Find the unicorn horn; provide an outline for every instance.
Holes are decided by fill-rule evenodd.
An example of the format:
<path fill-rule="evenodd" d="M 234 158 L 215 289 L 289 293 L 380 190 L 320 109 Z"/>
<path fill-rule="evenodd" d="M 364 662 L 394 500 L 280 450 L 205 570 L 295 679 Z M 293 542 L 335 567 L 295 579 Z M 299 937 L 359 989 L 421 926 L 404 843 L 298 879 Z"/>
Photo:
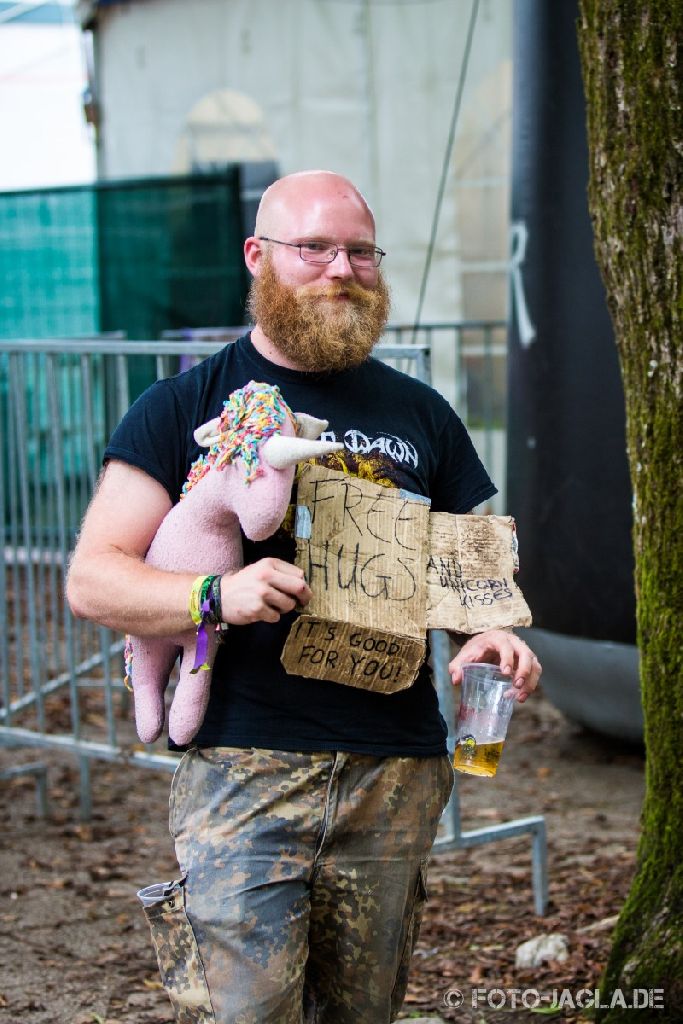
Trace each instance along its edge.
<path fill-rule="evenodd" d="M 279 470 L 300 462 L 344 449 L 344 443 L 326 442 L 298 437 L 288 437 L 281 435 L 274 435 L 265 442 L 260 450 L 260 455 L 268 465 Z"/>

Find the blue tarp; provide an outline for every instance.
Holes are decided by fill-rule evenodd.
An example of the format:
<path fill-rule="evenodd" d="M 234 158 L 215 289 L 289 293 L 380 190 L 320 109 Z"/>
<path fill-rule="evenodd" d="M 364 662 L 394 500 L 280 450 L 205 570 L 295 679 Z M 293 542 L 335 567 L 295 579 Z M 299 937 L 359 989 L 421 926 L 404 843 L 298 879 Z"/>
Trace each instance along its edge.
<path fill-rule="evenodd" d="M 73 25 L 75 17 L 73 8 L 64 4 L 54 3 L 41 4 L 33 8 L 29 7 L 22 9 L 16 0 L 9 2 L 0 2 L 0 17 L 3 17 L 1 25 L 30 24 L 64 24 Z M 6 13 L 12 11 L 11 17 Z"/>

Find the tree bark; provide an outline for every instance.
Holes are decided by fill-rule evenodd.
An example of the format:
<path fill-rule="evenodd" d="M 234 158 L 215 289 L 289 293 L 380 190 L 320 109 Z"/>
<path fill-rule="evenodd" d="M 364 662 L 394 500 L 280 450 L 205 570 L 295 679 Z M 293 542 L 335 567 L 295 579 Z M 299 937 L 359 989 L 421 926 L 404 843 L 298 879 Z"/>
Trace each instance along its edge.
<path fill-rule="evenodd" d="M 683 93 L 683 4 L 669 0 L 580 0 L 579 40 L 586 97 L 590 165 L 589 199 L 598 255 L 615 329 L 625 389 L 628 455 L 634 495 L 634 529 L 635 577 L 646 751 L 646 788 L 636 874 L 615 931 L 612 950 L 603 980 L 601 1002 L 607 1002 L 616 988 L 628 999 L 633 988 L 663 989 L 664 1011 L 650 1010 L 652 1018 L 665 1023 L 683 1020 L 683 618 L 681 538 L 683 534 L 682 335 L 683 142 L 681 136 Z M 618 1005 L 597 1011 L 597 1021 L 630 1022 L 633 1013 Z"/>

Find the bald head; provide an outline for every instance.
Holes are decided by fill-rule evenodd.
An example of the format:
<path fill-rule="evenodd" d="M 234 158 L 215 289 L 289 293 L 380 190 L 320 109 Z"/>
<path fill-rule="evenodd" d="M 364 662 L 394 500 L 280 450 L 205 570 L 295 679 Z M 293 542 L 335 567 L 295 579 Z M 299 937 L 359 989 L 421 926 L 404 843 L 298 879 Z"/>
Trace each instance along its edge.
<path fill-rule="evenodd" d="M 275 182 L 265 191 L 257 213 L 255 234 L 244 241 L 245 264 L 254 279 L 248 305 L 254 324 L 250 340 L 261 354 L 273 362 L 299 370 L 333 370 L 361 364 L 379 338 L 389 312 L 389 294 L 379 269 L 379 262 L 369 256 L 364 259 L 358 256 L 376 247 L 374 216 L 363 196 L 350 180 L 333 172 L 316 170 L 291 174 Z M 312 243 L 329 243 L 325 256 L 333 251 L 332 259 L 310 258 L 323 254 Z"/>
<path fill-rule="evenodd" d="M 365 220 L 369 234 L 368 241 L 374 240 L 375 230 L 374 216 L 363 196 L 350 180 L 331 171 L 311 170 L 288 175 L 276 181 L 264 192 L 257 213 L 255 235 L 287 238 L 307 234 L 309 225 L 316 221 L 325 221 L 325 209 L 334 209 L 338 215 L 346 211 L 356 221 L 360 218 Z"/>

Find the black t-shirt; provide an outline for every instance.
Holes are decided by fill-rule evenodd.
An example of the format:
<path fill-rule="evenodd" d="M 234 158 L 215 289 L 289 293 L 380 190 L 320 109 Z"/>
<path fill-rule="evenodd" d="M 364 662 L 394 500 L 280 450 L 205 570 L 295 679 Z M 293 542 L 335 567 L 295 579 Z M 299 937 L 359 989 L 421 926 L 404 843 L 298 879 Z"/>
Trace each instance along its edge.
<path fill-rule="evenodd" d="M 118 459 L 142 469 L 165 487 L 173 503 L 177 501 L 191 464 L 201 452 L 192 435 L 197 426 L 220 414 L 225 398 L 251 380 L 277 385 L 290 408 L 330 421 L 323 438 L 345 442 L 343 457 L 347 471 L 386 485 L 429 496 L 432 510 L 464 514 L 496 492 L 476 453 L 466 430 L 446 401 L 433 389 L 371 358 L 358 368 L 334 374 L 306 373 L 283 368 L 261 357 L 247 335 L 185 373 L 152 385 L 132 406 L 112 436 L 103 459 Z M 205 719 L 194 741 L 197 745 L 269 748 L 301 751 L 342 750 L 379 755 L 430 756 L 445 752 L 446 726 L 439 712 L 437 697 L 426 661 L 412 687 L 389 696 L 345 685 L 287 674 L 280 662 L 281 650 L 296 613 L 292 612 L 275 624 L 260 622 L 241 627 L 231 626 L 218 650 L 212 677 L 211 695 Z M 243 537 L 245 564 L 270 555 L 293 561 L 296 546 L 291 534 L 282 529 L 266 542 L 253 543 Z"/>

